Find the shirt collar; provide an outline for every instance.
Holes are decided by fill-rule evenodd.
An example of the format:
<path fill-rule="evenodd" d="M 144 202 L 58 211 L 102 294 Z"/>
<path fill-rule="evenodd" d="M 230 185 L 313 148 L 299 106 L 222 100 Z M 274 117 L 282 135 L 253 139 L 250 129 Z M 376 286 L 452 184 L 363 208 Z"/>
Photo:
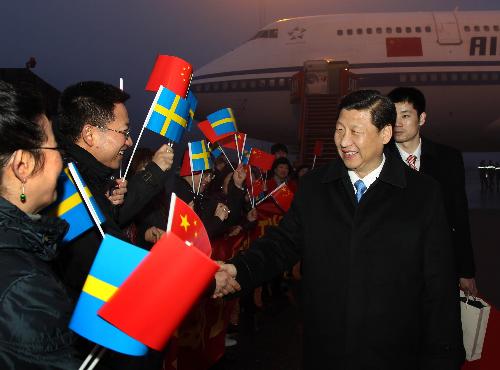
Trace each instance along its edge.
<path fill-rule="evenodd" d="M 419 160 L 421 156 L 422 145 L 422 141 L 420 137 L 419 140 L 419 144 L 416 149 L 413 153 L 408 153 L 405 151 L 396 143 L 396 147 L 400 154 L 404 162 L 406 162 L 408 157 L 413 154 L 415 157 L 416 155 L 417 160 Z"/>
<path fill-rule="evenodd" d="M 362 179 L 356 174 L 354 170 L 348 170 L 348 174 L 352 184 L 354 185 L 355 182 L 360 179 L 362 180 L 365 185 L 367 189 L 375 182 L 380 175 L 386 159 L 384 154 L 383 154 L 381 164 L 364 177 Z"/>

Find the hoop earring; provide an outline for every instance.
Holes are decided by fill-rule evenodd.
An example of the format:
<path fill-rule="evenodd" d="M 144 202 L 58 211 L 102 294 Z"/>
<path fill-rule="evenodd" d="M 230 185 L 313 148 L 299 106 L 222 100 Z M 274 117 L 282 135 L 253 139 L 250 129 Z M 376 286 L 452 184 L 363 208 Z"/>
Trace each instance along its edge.
<path fill-rule="evenodd" d="M 23 203 L 27 202 L 26 201 L 26 196 L 25 191 L 24 182 L 22 182 L 22 191 L 20 195 L 20 201 Z"/>

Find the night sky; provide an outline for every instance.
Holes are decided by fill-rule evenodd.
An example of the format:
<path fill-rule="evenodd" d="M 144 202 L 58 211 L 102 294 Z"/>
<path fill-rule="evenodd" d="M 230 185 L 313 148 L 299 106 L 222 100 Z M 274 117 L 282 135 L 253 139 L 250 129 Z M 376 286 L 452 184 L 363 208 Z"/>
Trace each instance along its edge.
<path fill-rule="evenodd" d="M 500 0 L 471 0 L 467 1 L 435 0 L 404 1 L 400 0 L 373 1 L 365 0 L 336 1 L 320 0 L 188 0 L 181 1 L 158 0 L 0 0 L 0 67 L 23 67 L 30 56 L 34 56 L 38 63 L 34 72 L 59 89 L 81 80 L 101 80 L 118 85 L 120 76 L 125 78 L 125 88 L 133 97 L 127 104 L 134 129 L 141 125 L 153 96 L 143 90 L 157 53 L 179 56 L 191 62 L 196 69 L 243 43 L 256 33 L 263 17 L 266 24 L 281 18 L 310 15 L 356 12 L 415 11 L 452 10 L 458 5 L 461 10 L 477 10 L 500 9 Z"/>

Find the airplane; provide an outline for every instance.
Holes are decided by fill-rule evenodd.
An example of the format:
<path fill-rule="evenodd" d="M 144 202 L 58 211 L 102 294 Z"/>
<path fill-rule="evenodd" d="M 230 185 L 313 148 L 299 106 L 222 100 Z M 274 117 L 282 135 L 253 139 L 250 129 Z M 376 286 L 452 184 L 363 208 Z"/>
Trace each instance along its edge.
<path fill-rule="evenodd" d="M 344 63 L 352 78 L 355 88 L 377 89 L 385 94 L 396 86 L 415 86 L 425 94 L 427 101 L 427 121 L 423 129 L 424 135 L 467 152 L 500 151 L 500 11 L 451 11 L 447 12 L 422 12 L 343 14 L 311 16 L 278 20 L 262 28 L 250 39 L 235 49 L 195 71 L 192 86 L 199 101 L 197 116 L 204 116 L 224 107 L 233 107 L 239 130 L 266 142 L 281 142 L 294 146 L 299 145 L 300 107 L 289 102 L 294 75 L 306 69 L 306 82 L 313 87 L 318 77 L 323 78 L 320 71 L 323 63 Z"/>

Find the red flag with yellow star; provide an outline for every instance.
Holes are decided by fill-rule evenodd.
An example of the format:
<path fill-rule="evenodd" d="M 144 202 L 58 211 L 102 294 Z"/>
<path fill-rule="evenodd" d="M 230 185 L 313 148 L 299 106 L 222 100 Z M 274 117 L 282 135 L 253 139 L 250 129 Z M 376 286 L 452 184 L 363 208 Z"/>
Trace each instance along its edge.
<path fill-rule="evenodd" d="M 290 208 L 294 195 L 293 191 L 285 184 L 284 183 L 272 196 L 274 200 L 280 209 L 281 208 L 285 213 Z"/>
<path fill-rule="evenodd" d="M 249 165 L 251 165 L 259 168 L 264 171 L 267 171 L 271 169 L 275 158 L 272 154 L 267 153 L 261 150 L 254 148 L 252 148 L 252 149 L 249 160 Z"/>
<path fill-rule="evenodd" d="M 208 256 L 211 255 L 212 250 L 208 235 L 202 221 L 192 208 L 173 193 L 172 194 L 167 229 L 184 241 L 190 246 L 192 246 L 198 249 Z"/>

